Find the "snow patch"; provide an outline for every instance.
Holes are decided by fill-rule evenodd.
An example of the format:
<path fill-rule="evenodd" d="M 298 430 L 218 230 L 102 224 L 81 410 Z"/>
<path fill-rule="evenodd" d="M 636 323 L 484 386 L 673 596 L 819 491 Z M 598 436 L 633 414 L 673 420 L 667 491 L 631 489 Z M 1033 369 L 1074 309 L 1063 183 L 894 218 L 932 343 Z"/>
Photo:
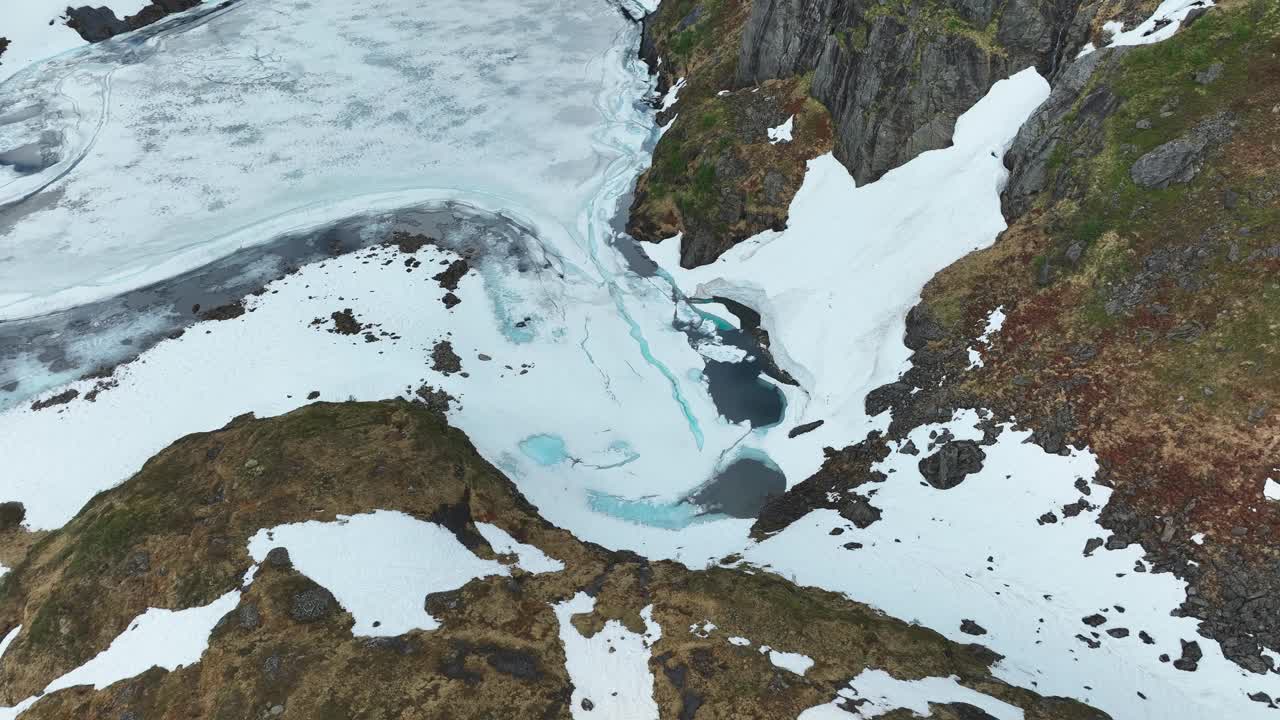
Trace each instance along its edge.
<path fill-rule="evenodd" d="M 909 351 L 902 343 L 906 312 L 918 300 L 920 288 L 937 272 L 969 252 L 989 245 L 1005 227 L 998 193 L 1008 175 L 1001 158 L 1027 116 L 1048 96 L 1049 84 L 1031 68 L 995 84 L 989 94 L 957 120 L 952 147 L 924 153 L 867 186 L 857 187 L 845 168 L 830 153 L 810 161 L 804 182 L 791 203 L 787 228 L 782 232 L 766 231 L 734 246 L 715 262 L 695 269 L 680 268 L 675 238 L 645 249 L 688 297 L 721 296 L 744 303 L 761 313 L 761 325 L 769 331 L 774 359 L 800 383 L 801 389 L 787 388 L 787 428 L 822 418 L 824 426 L 793 440 L 777 433 L 760 439 L 761 449 L 774 458 L 793 484 L 814 473 L 821 464 L 823 445 L 841 446 L 888 421 L 866 418 L 863 399 L 869 390 L 895 380 L 908 361 Z"/>
<path fill-rule="evenodd" d="M 308 521 L 261 530 L 249 540 L 249 551 L 255 562 L 262 562 L 271 548 L 286 547 L 295 568 L 331 592 L 340 604 L 355 617 L 354 636 L 397 636 L 414 629 L 435 630 L 441 624 L 423 609 L 423 598 L 430 593 L 458 589 L 474 578 L 509 574 L 505 565 L 478 557 L 461 544 L 451 532 L 438 524 L 422 521 L 400 512 L 379 510 L 372 513 L 340 517 L 334 522 Z"/>
<path fill-rule="evenodd" d="M 618 620 L 607 620 L 602 630 L 589 638 L 582 636 L 571 622 L 573 616 L 591 612 L 595 605 L 595 599 L 579 591 L 573 598 L 552 606 L 559 622 L 559 634 L 566 653 L 566 668 L 574 687 L 570 705 L 573 719 L 578 720 L 644 720 L 659 718 L 658 707 L 653 697 L 653 676 L 649 666 L 652 646 L 661 638 L 661 629 L 652 618 L 652 605 L 648 606 L 640 613 L 646 628 L 645 634 L 632 633 Z"/>
<path fill-rule="evenodd" d="M 786 143 L 793 141 L 793 131 L 794 115 L 791 115 L 786 121 L 779 125 L 768 129 L 767 134 L 771 144 Z"/>
<path fill-rule="evenodd" d="M 686 81 L 684 77 L 680 77 L 675 84 L 670 87 L 664 96 L 661 105 L 661 111 L 665 111 L 669 109 L 677 103 L 679 91 L 686 85 Z"/>
<path fill-rule="evenodd" d="M 547 555 L 540 549 L 532 545 L 516 541 L 511 535 L 501 528 L 490 523 L 478 522 L 474 524 L 478 531 L 495 552 L 501 554 L 515 554 L 518 559 L 518 566 L 527 572 L 538 573 L 557 572 L 565 568 L 564 563 Z"/>
<path fill-rule="evenodd" d="M 787 670 L 795 674 L 803 676 L 814 665 L 814 661 L 808 656 L 798 653 L 786 652 L 780 651 L 770 648 L 768 652 L 768 656 L 772 664 L 777 667 Z"/>
<path fill-rule="evenodd" d="M 1264 489 L 1264 497 L 1268 500 L 1280 500 L 1280 482 L 1277 482 L 1275 479 L 1268 477 L 1265 482 Z"/>
<path fill-rule="evenodd" d="M 0 639 L 0 660 L 3 660 L 4 655 L 8 648 L 16 638 L 22 629 L 22 625 L 18 625 L 8 632 L 3 639 Z"/>
<path fill-rule="evenodd" d="M 992 336 L 1001 329 L 1006 318 L 1001 305 L 990 312 L 984 331 L 975 341 L 980 347 L 989 347 Z M 968 349 L 969 369 L 983 367 L 983 362 L 980 350 L 971 346 Z"/>
<path fill-rule="evenodd" d="M 1207 8 L 1216 4 L 1210 0 L 1163 0 L 1152 15 L 1145 21 L 1129 31 L 1124 31 L 1122 22 L 1111 21 L 1104 24 L 1103 31 L 1110 34 L 1109 47 L 1151 44 L 1170 38 L 1177 32 L 1186 16 L 1196 8 Z"/>
<path fill-rule="evenodd" d="M 209 635 L 218 621 L 239 604 L 240 590 L 227 593 L 208 605 L 184 610 L 150 609 L 130 623 L 128 629 L 114 640 L 107 649 L 80 667 L 55 680 L 45 688 L 45 694 L 79 685 L 93 685 L 95 689 L 102 689 L 114 683 L 138 675 L 156 666 L 171 670 L 197 662 L 207 648 Z"/>

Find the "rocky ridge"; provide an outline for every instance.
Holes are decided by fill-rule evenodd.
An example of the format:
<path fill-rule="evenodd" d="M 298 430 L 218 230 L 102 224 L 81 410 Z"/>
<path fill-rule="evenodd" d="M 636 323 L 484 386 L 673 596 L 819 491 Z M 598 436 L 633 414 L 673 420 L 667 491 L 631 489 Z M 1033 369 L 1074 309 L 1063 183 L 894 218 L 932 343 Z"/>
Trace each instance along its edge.
<path fill-rule="evenodd" d="M 188 436 L 153 458 L 134 478 L 92 500 L 71 524 L 38 540 L 0 587 L 0 632 L 23 625 L 0 667 L 0 703 L 12 705 L 98 653 L 148 607 L 186 608 L 205 605 L 229 590 L 244 589 L 237 606 L 216 625 L 201 661 L 170 671 L 157 668 L 102 688 L 74 687 L 44 695 L 22 717 L 242 718 L 252 716 L 369 717 L 569 717 L 572 690 L 553 606 L 583 590 L 595 598 L 595 611 L 571 618 L 575 629 L 590 638 L 611 619 L 643 632 L 640 610 L 650 605 L 663 633 L 651 649 L 655 699 L 663 717 L 790 717 L 833 698 L 835 690 L 865 668 L 881 668 L 902 679 L 955 675 L 962 684 L 1015 705 L 1033 720 L 1105 718 L 1075 701 L 1040 696 L 993 679 L 989 666 L 999 657 L 979 646 L 960 646 L 927 629 L 900 622 L 835 594 L 796 587 L 780 578 L 727 566 L 700 571 L 586 544 L 542 520 L 508 480 L 477 455 L 466 438 L 425 405 L 398 402 L 315 404 L 274 419 L 238 418 L 219 431 Z M 459 590 L 422 599 L 442 627 L 391 637 L 354 637 L 352 617 L 325 588 L 296 569 L 283 548 L 270 551 L 246 588 L 247 539 L 263 527 L 391 509 L 442 525 L 475 554 L 510 564 L 514 558 L 497 554 L 476 530 L 475 522 L 489 522 L 565 563 L 563 570 L 531 574 L 509 564 L 511 575 L 474 579 Z M 731 635 L 805 654 L 815 662 L 803 675 L 782 669 L 753 647 L 727 642 Z"/>

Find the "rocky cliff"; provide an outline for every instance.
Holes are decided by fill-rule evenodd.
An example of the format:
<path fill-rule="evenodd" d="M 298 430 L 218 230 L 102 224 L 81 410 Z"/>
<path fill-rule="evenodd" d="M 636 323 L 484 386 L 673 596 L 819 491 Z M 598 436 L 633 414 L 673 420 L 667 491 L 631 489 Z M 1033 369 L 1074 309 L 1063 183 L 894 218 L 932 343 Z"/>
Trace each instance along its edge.
<path fill-rule="evenodd" d="M 870 182 L 922 152 L 949 146 L 956 118 L 983 96 L 995 82 L 1032 65 L 1048 78 L 1055 78 L 1096 32 L 1101 2 L 1074 0 L 767 0 L 745 3 L 722 0 L 699 2 L 665 3 L 646 25 L 646 50 L 667 85 L 683 77 L 689 89 L 681 93 L 674 131 L 705 118 L 704 104 L 718 91 L 752 92 L 770 82 L 803 79 L 805 89 L 828 113 L 832 138 L 814 139 L 811 133 L 796 134 L 813 140 L 807 150 L 828 143 L 859 184 Z M 703 220 L 711 214 L 661 206 L 649 191 L 648 179 L 665 172 L 657 166 L 641 184 L 633 210 L 632 234 L 643 240 L 657 240 L 683 231 L 682 262 L 687 268 L 705 264 L 738 241 L 764 229 L 784 225 L 787 205 L 798 186 L 795 182 L 776 183 L 764 213 L 738 213 L 714 223 Z M 1108 18 L 1138 3 L 1105 3 Z M 725 188 L 724 176 L 739 177 L 731 171 L 717 174 L 708 187 Z M 687 61 L 701 45 L 706 62 Z M 680 141 L 663 137 L 656 156 L 664 156 L 664 145 Z M 742 141 L 730 140 L 725 147 L 734 148 Z"/>

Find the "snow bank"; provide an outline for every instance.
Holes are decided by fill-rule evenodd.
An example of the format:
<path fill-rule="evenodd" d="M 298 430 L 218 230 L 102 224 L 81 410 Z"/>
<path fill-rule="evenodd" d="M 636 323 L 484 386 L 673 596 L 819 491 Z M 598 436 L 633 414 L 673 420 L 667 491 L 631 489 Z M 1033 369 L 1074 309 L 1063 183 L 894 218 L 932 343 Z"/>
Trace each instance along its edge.
<path fill-rule="evenodd" d="M 659 718 L 658 707 L 653 697 L 653 676 L 649 666 L 652 646 L 661 638 L 661 629 L 652 619 L 652 605 L 640 612 L 647 631 L 642 635 L 631 632 L 617 620 L 609 620 L 601 631 L 589 638 L 583 637 L 571 623 L 572 616 L 591 612 L 595 605 L 595 599 L 580 591 L 572 599 L 553 605 L 559 624 L 560 637 L 565 649 L 567 671 L 574 687 L 570 704 L 572 716 L 575 720 L 646 720 Z"/>
<path fill-rule="evenodd" d="M 381 510 L 362 515 L 340 516 L 337 522 L 310 521 L 261 530 L 249 540 L 249 551 L 255 562 L 261 562 L 273 547 L 286 547 L 295 568 L 331 592 L 341 605 L 355 617 L 354 636 L 397 636 L 414 629 L 434 630 L 441 624 L 424 610 L 423 599 L 427 594 L 458 589 L 474 578 L 509 574 L 506 567 L 494 561 L 480 559 L 459 542 L 451 532 L 438 524 L 425 522 L 399 512 Z"/>

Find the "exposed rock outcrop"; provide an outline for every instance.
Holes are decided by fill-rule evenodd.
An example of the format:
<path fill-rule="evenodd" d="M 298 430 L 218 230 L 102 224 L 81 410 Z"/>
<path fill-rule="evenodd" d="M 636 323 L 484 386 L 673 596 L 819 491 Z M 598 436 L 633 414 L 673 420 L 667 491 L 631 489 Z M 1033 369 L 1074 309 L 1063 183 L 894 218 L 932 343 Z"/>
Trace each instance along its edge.
<path fill-rule="evenodd" d="M 743 85 L 771 78 L 813 72 L 813 95 L 831 111 L 836 130 L 835 154 L 860 184 L 870 182 L 920 153 L 949 145 L 956 118 L 984 95 L 995 82 L 1032 64 L 1047 78 L 1056 75 L 1065 58 L 1073 56 L 1087 38 L 1094 8 L 1074 0 L 1006 0 L 900 0 L 884 3 L 862 0 L 767 0 L 755 4 L 745 35 L 736 80 Z"/>
<path fill-rule="evenodd" d="M 1001 200 L 1005 217 L 1012 220 L 1025 213 L 1043 190 L 1052 186 L 1051 202 L 1070 197 L 1077 198 L 1083 189 L 1072 173 L 1075 164 L 1061 162 L 1062 156 L 1069 152 L 1076 157 L 1088 157 L 1101 151 L 1106 138 L 1101 131 L 1103 123 L 1118 107 L 1121 100 L 1106 83 L 1091 82 L 1096 75 L 1104 75 L 1121 61 L 1128 48 L 1098 50 L 1068 64 L 1058 76 L 1049 97 L 1032 115 L 1019 131 L 1004 160 L 1011 173 Z"/>
<path fill-rule="evenodd" d="M 68 27 L 72 28 L 85 40 L 91 43 L 100 42 L 119 34 L 145 27 L 171 14 L 187 10 L 199 5 L 203 0 L 154 0 L 134 14 L 120 20 L 111 8 L 83 6 L 76 8 L 68 7 L 66 11 Z"/>
<path fill-rule="evenodd" d="M 1234 122 L 1229 113 L 1223 112 L 1200 123 L 1185 135 L 1163 144 L 1142 155 L 1131 167 L 1130 176 L 1138 186 L 1148 189 L 1162 189 L 1174 184 L 1187 183 L 1197 175 L 1203 165 L 1205 153 L 1212 147 L 1228 139 L 1233 131 Z"/>

